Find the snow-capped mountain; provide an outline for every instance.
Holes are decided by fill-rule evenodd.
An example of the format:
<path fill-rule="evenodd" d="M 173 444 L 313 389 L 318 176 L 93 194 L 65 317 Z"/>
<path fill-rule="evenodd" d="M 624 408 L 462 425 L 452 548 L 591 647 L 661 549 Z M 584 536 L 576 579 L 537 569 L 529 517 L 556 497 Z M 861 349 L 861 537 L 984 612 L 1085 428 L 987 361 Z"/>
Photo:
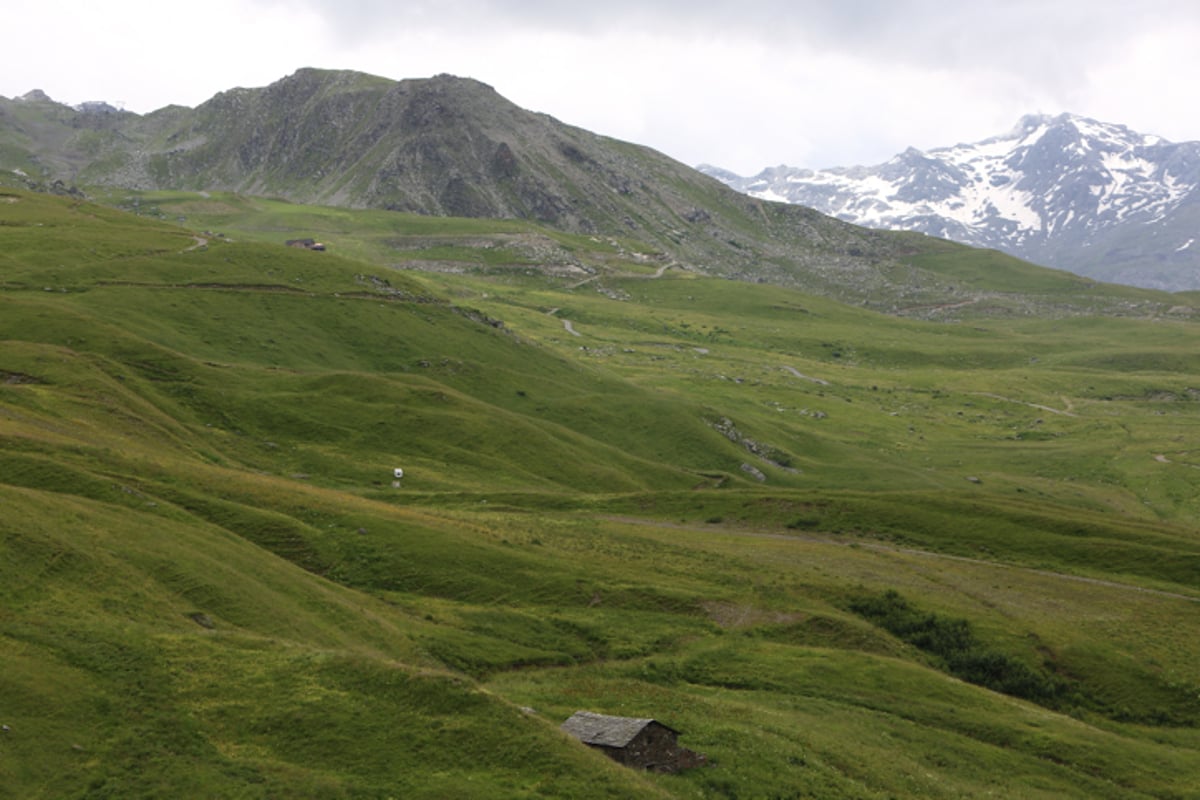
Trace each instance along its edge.
<path fill-rule="evenodd" d="M 1068 114 L 1026 117 L 1009 133 L 972 144 L 962 144 L 922 152 L 912 148 L 879 166 L 811 170 L 779 166 L 747 179 L 707 165 L 699 169 L 752 196 L 805 205 L 851 222 L 877 228 L 915 230 L 977 246 L 1000 249 L 1033 262 L 1108 281 L 1169 290 L 1200 289 L 1200 142 L 1174 143 L 1119 126 Z"/>

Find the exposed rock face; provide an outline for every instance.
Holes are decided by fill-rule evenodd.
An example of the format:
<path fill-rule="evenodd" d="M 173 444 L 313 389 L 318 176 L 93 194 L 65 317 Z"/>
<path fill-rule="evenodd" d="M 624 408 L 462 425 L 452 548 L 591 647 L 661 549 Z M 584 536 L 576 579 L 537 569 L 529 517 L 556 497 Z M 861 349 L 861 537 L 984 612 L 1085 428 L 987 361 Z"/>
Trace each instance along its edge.
<path fill-rule="evenodd" d="M 743 463 L 740 468 L 742 471 L 747 473 L 756 480 L 760 482 L 766 482 L 766 475 L 759 469 L 747 463 Z"/>
<path fill-rule="evenodd" d="M 797 472 L 791 466 L 791 457 L 786 453 L 770 445 L 764 444 L 742 434 L 730 419 L 724 417 L 717 421 L 711 423 L 712 427 L 731 441 L 741 445 L 749 452 L 772 465 L 793 472 Z M 744 462 L 739 468 L 761 482 L 766 480 L 766 476 L 762 471 L 750 464 Z"/>

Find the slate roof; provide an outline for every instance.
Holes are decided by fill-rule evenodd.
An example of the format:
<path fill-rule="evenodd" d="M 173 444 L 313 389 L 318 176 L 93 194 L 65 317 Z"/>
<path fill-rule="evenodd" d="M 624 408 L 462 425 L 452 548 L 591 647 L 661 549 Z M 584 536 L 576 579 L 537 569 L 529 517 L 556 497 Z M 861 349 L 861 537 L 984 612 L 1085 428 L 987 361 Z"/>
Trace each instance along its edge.
<path fill-rule="evenodd" d="M 627 745 L 650 724 L 657 724 L 674 732 L 678 732 L 652 719 L 622 717 L 605 715 L 584 711 L 577 711 L 559 727 L 586 744 L 621 748 Z"/>

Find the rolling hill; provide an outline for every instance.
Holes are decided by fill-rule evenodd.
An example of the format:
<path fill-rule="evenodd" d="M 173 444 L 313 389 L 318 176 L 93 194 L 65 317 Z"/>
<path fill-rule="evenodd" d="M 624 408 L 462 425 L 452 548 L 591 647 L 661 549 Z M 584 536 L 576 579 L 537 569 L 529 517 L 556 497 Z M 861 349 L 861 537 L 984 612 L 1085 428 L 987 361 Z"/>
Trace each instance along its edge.
<path fill-rule="evenodd" d="M 18 797 L 965 797 L 1189 797 L 1200 777 L 1200 674 L 1192 657 L 1200 570 L 1193 432 L 1200 410 L 1195 325 L 1185 299 L 1097 286 L 1113 314 L 1095 315 L 1055 272 L 1018 268 L 1008 302 L 1062 310 L 1042 316 L 969 302 L 949 324 L 880 313 L 778 285 L 723 279 L 655 257 L 653 245 L 515 220 L 469 219 L 313 206 L 205 192 L 112 192 L 113 207 L 15 189 L 0 192 L 0 744 L 0 795 Z M 662 719 L 711 765 L 672 776 L 627 771 L 556 730 L 577 709 Z M 942 244 L 909 256 L 981 291 L 998 279 L 976 252 Z M 331 245 L 325 254 L 281 246 L 283 239 L 316 234 Z"/>

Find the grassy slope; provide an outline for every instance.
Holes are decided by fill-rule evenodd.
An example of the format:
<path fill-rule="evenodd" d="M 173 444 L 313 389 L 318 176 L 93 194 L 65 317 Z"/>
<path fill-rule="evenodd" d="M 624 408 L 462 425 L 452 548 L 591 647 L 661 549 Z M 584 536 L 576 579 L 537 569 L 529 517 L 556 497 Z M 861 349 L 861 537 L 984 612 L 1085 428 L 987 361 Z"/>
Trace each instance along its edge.
<path fill-rule="evenodd" d="M 810 220 L 801 208 L 774 203 L 722 208 L 722 217 L 735 228 L 734 260 L 723 244 L 703 258 L 688 249 L 704 239 L 700 234 L 668 246 L 622 237 L 573 235 L 519 220 L 461 219 L 318 207 L 219 193 L 110 191 L 106 201 L 143 214 L 252 240 L 278 244 L 299 232 L 331 243 L 338 253 L 384 265 L 439 271 L 488 270 L 494 273 L 540 275 L 550 272 L 578 280 L 610 273 L 648 275 L 666 263 L 701 261 L 700 272 L 806 289 L 844 302 L 904 316 L 945 320 L 981 313 L 991 316 L 1052 317 L 1082 313 L 1143 316 L 1188 306 L 1180 296 L 1103 283 L 1026 263 L 996 251 L 979 250 L 917 234 L 869 232 L 829 221 L 812 211 Z M 706 201 L 696 196 L 696 205 L 706 208 Z"/>
<path fill-rule="evenodd" d="M 0 335 L 0 631 L 2 645 L 0 786 L 14 797 L 267 796 L 883 796 L 1186 797 L 1200 776 L 1200 676 L 1189 653 L 1196 634 L 1197 549 L 1190 432 L 1195 423 L 1193 327 L 1185 322 L 1080 319 L 935 325 L 886 318 L 770 287 L 651 275 L 618 247 L 566 241 L 619 273 L 579 287 L 484 264 L 470 275 L 414 277 L 324 255 L 213 240 L 197 250 L 191 234 L 89 206 L 17 193 L 3 211 Z M 941 619 L 967 619 L 983 645 L 1070 685 L 1049 709 L 957 681 L 938 659 L 850 612 L 852 600 L 889 588 Z M 662 717 L 716 764 L 678 777 L 630 774 L 567 741 L 553 728 L 575 708 Z M 479 236 L 478 223 L 439 222 L 441 235 Z M 759 454 L 710 427 L 727 418 Z M 401 491 L 387 485 L 392 466 L 409 471 Z M 744 462 L 765 473 L 763 485 L 739 468 Z"/>

